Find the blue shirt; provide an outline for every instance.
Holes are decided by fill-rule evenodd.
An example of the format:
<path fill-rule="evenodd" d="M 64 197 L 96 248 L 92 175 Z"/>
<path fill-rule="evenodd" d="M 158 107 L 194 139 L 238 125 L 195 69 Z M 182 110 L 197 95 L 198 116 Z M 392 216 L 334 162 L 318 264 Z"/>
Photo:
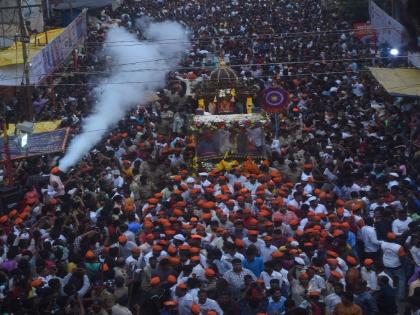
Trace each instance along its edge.
<path fill-rule="evenodd" d="M 272 297 L 269 298 L 269 303 L 267 309 L 267 311 L 268 315 L 279 314 L 284 314 L 285 310 L 285 306 L 284 306 L 286 299 L 285 297 L 281 296 L 279 301 L 277 301 L 277 302 L 272 299 Z"/>
<path fill-rule="evenodd" d="M 254 257 L 253 261 L 249 261 L 245 258 L 243 261 L 243 267 L 248 269 L 252 271 L 257 278 L 258 278 L 263 270 L 263 259 L 260 257 Z"/>
<path fill-rule="evenodd" d="M 352 248 L 356 246 L 356 238 L 354 233 L 350 231 L 348 231 L 347 244 L 351 246 Z"/>

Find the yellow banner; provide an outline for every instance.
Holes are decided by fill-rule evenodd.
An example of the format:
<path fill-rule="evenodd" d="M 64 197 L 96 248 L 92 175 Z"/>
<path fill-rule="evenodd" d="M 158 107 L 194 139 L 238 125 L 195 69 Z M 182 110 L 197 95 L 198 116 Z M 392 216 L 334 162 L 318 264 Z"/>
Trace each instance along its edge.
<path fill-rule="evenodd" d="M 34 124 L 34 133 L 38 133 L 43 132 L 56 130 L 60 125 L 61 124 L 61 120 L 55 120 L 53 121 L 48 121 L 38 122 Z M 9 136 L 13 135 L 15 132 L 15 124 L 9 124 L 8 132 Z"/>
<path fill-rule="evenodd" d="M 371 67 L 369 69 L 378 82 L 382 85 L 387 92 L 393 95 L 410 96 L 420 96 L 420 69 L 408 68 L 377 68 Z"/>
<path fill-rule="evenodd" d="M 60 28 L 37 34 L 30 37 L 29 50 L 29 60 L 32 60 L 33 57 L 44 48 L 47 43 L 49 43 L 65 30 L 64 28 Z M 0 52 L 0 67 L 18 64 L 23 64 L 22 46 L 22 42 L 15 42 L 12 46 Z"/>

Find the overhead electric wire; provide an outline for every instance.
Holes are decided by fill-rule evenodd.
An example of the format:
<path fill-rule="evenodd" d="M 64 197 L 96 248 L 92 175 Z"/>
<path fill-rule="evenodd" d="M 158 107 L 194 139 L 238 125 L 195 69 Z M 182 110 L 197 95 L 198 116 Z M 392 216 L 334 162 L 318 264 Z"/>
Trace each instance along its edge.
<path fill-rule="evenodd" d="M 236 64 L 229 65 L 230 68 L 244 67 L 263 66 L 276 66 L 285 65 L 308 64 L 324 63 L 341 62 L 348 62 L 366 60 L 389 59 L 392 57 L 381 57 L 376 56 L 374 57 L 352 58 L 329 59 L 321 60 L 291 61 L 286 61 L 271 63 Z M 191 66 L 187 67 L 165 68 L 147 68 L 141 69 L 121 70 L 115 71 L 121 73 L 151 72 L 162 72 L 173 71 L 186 70 L 209 69 L 215 69 L 216 66 Z M 87 75 L 108 74 L 112 74 L 114 71 L 71 71 L 69 72 L 60 72 L 51 74 L 48 76 L 55 76 L 59 77 L 69 75 Z M 18 79 L 21 77 L 11 77 L 3 76 L 3 79 L 0 79 L 0 82 L 14 79 Z M 133 63 L 110 65 L 110 67 L 123 66 L 137 64 L 137 62 L 133 62 Z M 394 56 L 392 58 L 406 58 L 409 56 Z M 30 75 L 30 77 L 39 77 L 39 75 Z M 166 59 L 160 59 L 163 60 L 168 60 Z"/>
<path fill-rule="evenodd" d="M 142 39 L 138 41 L 115 41 L 93 42 L 85 41 L 85 44 L 93 46 L 98 46 L 106 44 L 123 43 L 135 43 L 132 45 L 120 45 L 123 46 L 131 46 L 140 45 L 145 42 L 170 42 L 172 41 L 177 43 L 180 42 L 190 42 L 203 41 L 223 38 L 224 39 L 233 39 L 237 38 L 252 39 L 255 37 L 287 38 L 300 37 L 304 37 L 318 35 L 337 35 L 341 33 L 357 32 L 359 30 L 351 29 L 344 29 L 340 30 L 321 31 L 311 32 L 295 32 L 273 33 L 251 34 L 224 35 L 206 36 L 198 36 L 192 37 L 190 41 L 180 41 L 180 38 L 164 38 L 156 40 L 146 39 Z M 385 30 L 390 29 L 394 29 L 391 27 L 386 27 L 382 28 L 378 28 L 372 29 L 372 31 Z"/>
<path fill-rule="evenodd" d="M 110 82 L 97 82 L 75 83 L 58 83 L 52 85 L 56 86 L 88 86 L 107 85 L 130 84 L 143 84 L 156 83 L 163 82 L 160 80 L 151 80 L 149 81 L 132 81 Z M 281 75 L 281 78 L 286 77 L 291 77 L 314 76 L 321 75 L 344 74 L 348 74 L 350 71 L 332 71 L 330 72 L 323 72 L 319 73 L 313 72 L 295 74 L 285 75 Z M 269 78 L 273 78 L 273 74 L 269 76 L 260 76 L 256 78 L 251 79 Z M 38 87 L 51 87 L 52 84 L 40 84 L 39 83 Z M 220 82 L 219 80 L 213 79 L 206 79 L 205 82 Z M 364 72 L 369 72 L 371 71 L 362 69 L 357 71 L 357 73 Z M 168 82 L 179 82 L 179 80 L 177 79 L 165 81 Z"/>

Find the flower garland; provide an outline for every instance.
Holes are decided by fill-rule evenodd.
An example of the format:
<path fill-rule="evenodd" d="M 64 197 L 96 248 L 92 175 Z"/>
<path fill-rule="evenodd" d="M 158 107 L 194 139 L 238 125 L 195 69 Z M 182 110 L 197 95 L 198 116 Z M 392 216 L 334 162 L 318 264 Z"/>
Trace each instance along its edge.
<path fill-rule="evenodd" d="M 205 130 L 214 131 L 221 129 L 251 129 L 261 127 L 269 127 L 270 121 L 260 114 L 234 114 L 232 115 L 209 115 L 199 116 L 201 115 L 194 116 L 192 125 L 190 127 L 193 132 L 200 132 Z"/>

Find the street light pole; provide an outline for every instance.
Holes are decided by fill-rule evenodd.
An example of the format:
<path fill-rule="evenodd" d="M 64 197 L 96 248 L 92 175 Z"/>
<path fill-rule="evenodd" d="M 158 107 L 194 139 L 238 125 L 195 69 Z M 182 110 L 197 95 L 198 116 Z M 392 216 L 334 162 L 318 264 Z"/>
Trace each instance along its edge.
<path fill-rule="evenodd" d="M 25 120 L 29 121 L 33 121 L 33 112 L 32 101 L 30 93 L 30 83 L 29 72 L 30 68 L 29 61 L 28 46 L 30 41 L 28 31 L 24 19 L 22 9 L 22 0 L 17 0 L 17 6 L 19 15 L 20 33 L 21 40 L 22 46 L 22 50 L 24 73 L 24 79 L 25 81 L 23 86 L 25 99 L 24 106 L 25 109 L 23 115 Z"/>

